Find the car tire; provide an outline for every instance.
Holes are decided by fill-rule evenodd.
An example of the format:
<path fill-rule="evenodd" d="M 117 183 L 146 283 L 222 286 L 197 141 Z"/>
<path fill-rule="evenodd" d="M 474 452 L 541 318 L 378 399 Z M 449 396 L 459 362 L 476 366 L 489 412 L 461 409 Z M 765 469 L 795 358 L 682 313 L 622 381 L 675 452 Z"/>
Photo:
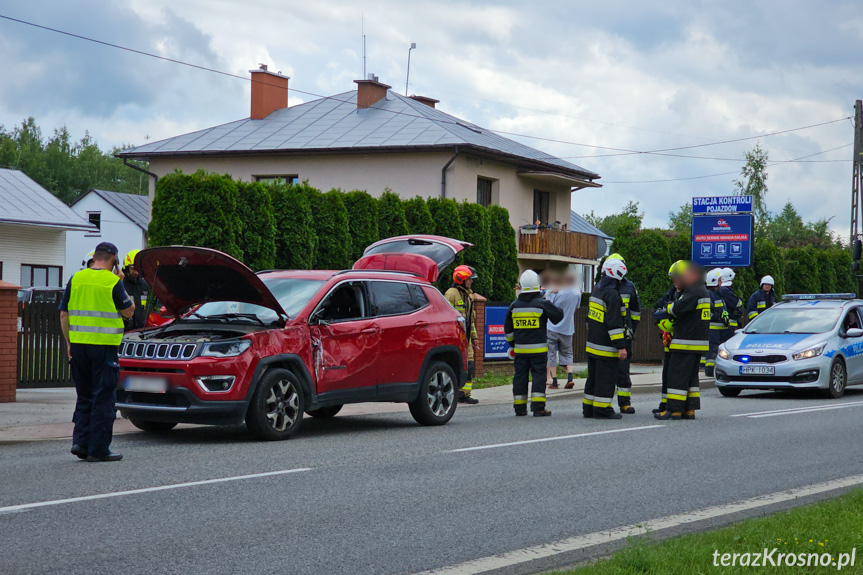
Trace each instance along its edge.
<path fill-rule="evenodd" d="M 432 361 L 424 373 L 418 396 L 415 400 L 409 403 L 410 413 L 418 424 L 426 426 L 444 425 L 452 418 L 456 410 L 458 390 L 457 378 L 452 368 L 446 363 L 439 361 Z"/>
<path fill-rule="evenodd" d="M 835 358 L 831 364 L 829 382 L 829 386 L 825 393 L 827 397 L 836 399 L 840 398 L 844 395 L 847 385 L 847 372 L 845 364 L 841 359 Z"/>
<path fill-rule="evenodd" d="M 143 420 L 136 418 L 128 418 L 132 425 L 143 431 L 153 433 L 164 433 L 173 429 L 178 424 L 173 422 L 167 422 Z"/>
<path fill-rule="evenodd" d="M 262 377 L 251 399 L 245 421 L 248 429 L 258 439 L 270 441 L 285 440 L 295 435 L 301 427 L 305 404 L 303 389 L 297 377 L 291 372 L 285 369 L 278 368 L 269 370 Z"/>
<path fill-rule="evenodd" d="M 725 387 L 717 387 L 720 393 L 724 397 L 729 397 L 731 398 L 739 396 L 742 390 L 738 389 Z"/>
<path fill-rule="evenodd" d="M 343 406 L 344 405 L 335 405 L 331 406 L 323 407 L 317 409 L 306 411 L 306 414 L 312 417 L 320 419 L 328 419 L 332 418 L 340 412 Z"/>

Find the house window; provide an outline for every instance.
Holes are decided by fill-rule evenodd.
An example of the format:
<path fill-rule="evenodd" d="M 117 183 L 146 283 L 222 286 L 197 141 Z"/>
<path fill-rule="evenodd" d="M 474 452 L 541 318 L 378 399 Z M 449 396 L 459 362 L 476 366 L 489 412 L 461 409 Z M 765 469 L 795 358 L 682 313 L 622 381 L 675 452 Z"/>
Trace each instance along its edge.
<path fill-rule="evenodd" d="M 283 182 L 288 185 L 298 184 L 300 183 L 299 176 L 295 174 L 290 175 L 275 175 L 253 176 L 255 181 L 269 184 L 271 183 L 275 183 L 279 181 Z"/>
<path fill-rule="evenodd" d="M 3 279 L 3 262 L 0 262 L 0 281 L 4 280 Z"/>
<path fill-rule="evenodd" d="M 61 287 L 62 266 L 54 266 L 23 264 L 20 266 L 21 274 L 21 280 L 20 282 L 22 287 Z"/>
<path fill-rule="evenodd" d="M 477 197 L 476 202 L 482 206 L 487 207 L 492 204 L 492 190 L 493 180 L 487 178 L 479 177 L 477 179 Z"/>
<path fill-rule="evenodd" d="M 98 231 L 86 233 L 86 237 L 99 237 L 101 234 L 101 212 L 88 212 L 88 217 L 89 223 L 96 227 Z"/>
<path fill-rule="evenodd" d="M 534 190 L 534 198 L 533 221 L 535 222 L 539 221 L 539 225 L 547 226 L 549 222 L 549 208 L 550 196 L 549 192 Z"/>

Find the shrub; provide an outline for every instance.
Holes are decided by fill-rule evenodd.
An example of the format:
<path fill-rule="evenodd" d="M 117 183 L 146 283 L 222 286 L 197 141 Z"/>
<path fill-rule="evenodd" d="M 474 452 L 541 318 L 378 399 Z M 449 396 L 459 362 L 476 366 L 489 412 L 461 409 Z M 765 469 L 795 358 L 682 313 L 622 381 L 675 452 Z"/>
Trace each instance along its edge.
<path fill-rule="evenodd" d="M 837 246 L 830 249 L 833 255 L 836 275 L 836 291 L 842 293 L 858 293 L 858 284 L 856 274 L 851 270 L 852 263 L 852 259 L 848 250 Z"/>
<path fill-rule="evenodd" d="M 463 239 L 463 233 L 460 220 L 458 203 L 451 199 L 431 198 L 427 202 L 430 211 L 435 224 L 435 232 L 437 235 L 456 239 Z M 444 270 L 442 270 L 437 284 L 440 290 L 444 290 L 452 284 L 452 271 L 454 267 L 461 264 L 463 259 L 463 255 L 459 254 L 451 265 Z M 467 248 L 470 250 L 474 248 Z"/>
<path fill-rule="evenodd" d="M 459 206 L 460 218 L 463 234 L 463 240 L 475 245 L 464 251 L 463 263 L 472 266 L 476 270 L 478 278 L 474 283 L 472 288 L 475 292 L 488 296 L 493 292 L 494 276 L 494 257 L 491 248 L 489 218 L 486 208 L 476 203 L 462 202 Z"/>
<path fill-rule="evenodd" d="M 819 293 L 821 285 L 819 276 L 820 270 L 814 249 L 810 246 L 798 248 L 790 248 L 786 251 L 785 284 L 788 293 Z"/>
<path fill-rule="evenodd" d="M 382 239 L 398 236 L 405 235 L 409 233 L 407 221 L 405 217 L 405 210 L 402 202 L 398 195 L 387 188 L 378 200 L 378 218 L 379 238 Z"/>
<path fill-rule="evenodd" d="M 673 262 L 679 260 L 691 260 L 691 231 L 687 232 L 682 232 L 668 238 L 670 259 Z"/>
<path fill-rule="evenodd" d="M 426 200 L 419 196 L 403 201 L 405 216 L 410 234 L 435 234 L 435 223 L 433 219 Z"/>
<path fill-rule="evenodd" d="M 667 240 L 661 233 L 655 230 L 643 230 L 639 232 L 630 227 L 618 230 L 619 234 L 615 239 L 612 245 L 612 251 L 621 254 L 627 262 L 628 272 L 627 276 L 636 286 L 642 301 L 645 306 L 651 305 L 661 297 L 667 290 L 670 284 L 668 277 L 668 269 L 672 263 Z"/>
<path fill-rule="evenodd" d="M 489 299 L 498 302 L 511 301 L 514 297 L 513 287 L 518 282 L 519 274 L 519 269 L 517 261 L 517 248 L 515 231 L 510 223 L 508 211 L 501 206 L 493 205 L 487 208 L 489 220 L 491 249 L 494 257 L 493 270 L 493 285 Z"/>
<path fill-rule="evenodd" d="M 784 262 L 782 250 L 774 245 L 772 242 L 764 238 L 756 239 L 753 249 L 753 254 L 754 274 L 756 281 L 767 275 L 773 276 L 775 282 L 774 289 L 778 297 L 785 293 Z"/>
<path fill-rule="evenodd" d="M 316 191 L 311 194 L 315 231 L 317 238 L 314 262 L 314 267 L 318 269 L 329 269 L 336 270 L 350 268 L 353 262 L 351 257 L 352 249 L 352 243 L 348 225 L 348 214 L 340 190 L 334 189 L 324 193 Z"/>
<path fill-rule="evenodd" d="M 354 262 L 361 257 L 364 249 L 379 239 L 378 216 L 378 202 L 365 191 L 355 190 L 344 194 L 343 198 L 348 214 L 348 227 L 352 242 L 351 257 Z"/>
<path fill-rule="evenodd" d="M 273 207 L 269 190 L 265 185 L 259 182 L 247 182 L 237 181 L 238 197 L 238 209 L 242 224 L 242 230 L 238 240 L 244 255 L 243 262 L 253 270 L 259 270 L 272 269 L 275 264 L 275 225 Z"/>
<path fill-rule="evenodd" d="M 273 184 L 270 188 L 275 224 L 275 267 L 282 269 L 313 269 L 315 261 L 314 255 L 317 240 L 312 209 L 312 197 L 320 192 L 304 183 L 287 186 L 283 183 Z"/>

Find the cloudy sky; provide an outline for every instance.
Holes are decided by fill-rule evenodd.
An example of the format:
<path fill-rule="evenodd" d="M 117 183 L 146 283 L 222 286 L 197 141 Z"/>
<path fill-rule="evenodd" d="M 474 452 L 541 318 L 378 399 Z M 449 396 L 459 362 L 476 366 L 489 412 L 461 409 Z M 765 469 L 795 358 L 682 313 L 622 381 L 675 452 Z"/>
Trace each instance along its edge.
<path fill-rule="evenodd" d="M 644 154 L 622 155 L 595 146 L 642 151 L 674 148 L 756 136 L 850 117 L 854 100 L 863 96 L 863 16 L 858 1 L 627 1 L 585 2 L 572 0 L 503 2 L 292 0 L 98 0 L 12 2 L 0 0 L 0 14 L 240 75 L 262 62 L 291 76 L 291 88 L 327 96 L 349 90 L 362 73 L 362 21 L 367 35 L 367 69 L 398 90 L 404 90 L 407 48 L 413 42 L 410 92 L 438 98 L 440 109 L 492 129 L 569 142 L 555 143 L 525 138 L 521 141 L 602 174 L 603 190 L 573 194 L 574 210 L 602 215 L 619 210 L 629 199 L 639 201 L 648 226 L 664 225 L 668 213 L 694 196 L 729 194 L 744 151 L 759 141 L 774 161 L 791 160 L 839 148 L 798 162 L 779 163 L 770 169 L 768 205 L 775 212 L 790 198 L 808 220 L 831 216 L 834 229 L 848 234 L 852 129 L 850 120 L 741 142 L 688 149 L 670 153 L 711 158 L 684 158 Z M 249 116 L 249 82 L 189 68 L 0 20 L 0 123 L 8 128 L 31 115 L 47 130 L 66 124 L 76 139 L 88 130 L 103 147 L 164 138 Z M 313 97 L 291 92 L 291 106 Z"/>

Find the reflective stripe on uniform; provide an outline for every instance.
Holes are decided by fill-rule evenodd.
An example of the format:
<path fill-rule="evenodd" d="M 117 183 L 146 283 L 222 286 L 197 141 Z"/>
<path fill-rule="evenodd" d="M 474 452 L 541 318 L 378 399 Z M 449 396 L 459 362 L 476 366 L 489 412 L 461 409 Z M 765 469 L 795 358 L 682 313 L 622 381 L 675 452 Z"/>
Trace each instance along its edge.
<path fill-rule="evenodd" d="M 631 318 L 636 321 L 640 321 L 641 314 L 640 311 L 636 312 L 637 311 L 632 311 L 631 313 L 630 311 Z"/>
<path fill-rule="evenodd" d="M 709 308 L 711 304 L 711 300 L 708 296 L 708 298 L 701 298 L 697 300 L 697 309 Z"/>
<path fill-rule="evenodd" d="M 588 342 L 586 345 L 586 352 L 597 356 L 604 357 L 615 357 L 615 358 L 619 356 L 619 352 L 616 348 L 608 346 L 604 346 Z"/>
<path fill-rule="evenodd" d="M 589 305 L 594 304 L 604 310 L 606 307 L 604 300 L 591 296 L 589 299 Z"/>
<path fill-rule="evenodd" d="M 623 388 L 617 387 L 617 395 L 620 397 L 630 397 L 631 393 L 630 388 Z"/>
<path fill-rule="evenodd" d="M 516 405 L 526 405 L 527 403 L 527 396 L 525 395 L 514 395 L 513 398 L 514 396 L 513 404 Z"/>
<path fill-rule="evenodd" d="M 583 399 L 583 404 L 586 405 L 591 406 L 593 405 L 594 395 L 584 394 Z"/>
<path fill-rule="evenodd" d="M 700 351 L 709 351 L 709 345 L 707 340 L 703 340 L 672 339 L 670 346 L 669 346 L 671 350 Z"/>
<path fill-rule="evenodd" d="M 593 407 L 600 408 L 609 408 L 612 406 L 613 398 L 603 397 L 594 397 L 593 401 L 592 403 Z"/>
<path fill-rule="evenodd" d="M 108 312 L 99 311 L 83 310 L 73 310 L 71 309 L 67 312 L 71 315 L 82 317 L 89 317 L 104 318 L 115 319 L 120 317 L 118 311 Z"/>
<path fill-rule="evenodd" d="M 762 301 L 758 301 L 760 302 L 757 302 L 757 308 L 766 308 L 766 302 Z"/>
<path fill-rule="evenodd" d="M 547 343 L 527 344 L 523 344 L 515 343 L 514 348 L 515 353 L 518 354 L 547 353 Z"/>
<path fill-rule="evenodd" d="M 752 311 L 754 312 L 749 312 L 748 317 L 750 319 L 754 318 L 755 317 L 760 313 L 756 311 Z"/>
<path fill-rule="evenodd" d="M 671 389 L 669 388 L 667 391 L 667 399 L 672 400 L 676 400 L 685 401 L 687 397 L 687 390 Z"/>
<path fill-rule="evenodd" d="M 505 333 L 505 338 L 507 342 L 512 342 L 514 338 L 514 334 L 512 333 Z"/>
<path fill-rule="evenodd" d="M 718 330 L 722 330 L 726 329 L 726 327 L 724 323 L 720 322 L 711 322 L 709 327 L 712 329 Z"/>
<path fill-rule="evenodd" d="M 531 396 L 531 402 L 535 403 L 539 402 L 541 403 L 546 402 L 546 397 L 544 393 L 532 393 Z"/>
<path fill-rule="evenodd" d="M 121 334 L 125 331 L 122 327 L 118 328 L 97 326 L 77 325 L 70 325 L 70 332 L 108 334 Z"/>
<path fill-rule="evenodd" d="M 690 389 L 687 393 L 687 396 L 690 397 L 699 397 L 700 399 L 700 392 L 697 390 Z"/>
<path fill-rule="evenodd" d="M 672 310 L 672 308 L 674 304 L 674 302 L 672 302 L 667 305 L 666 310 L 670 315 L 675 316 L 675 315 Z"/>
<path fill-rule="evenodd" d="M 512 317 L 541 317 L 543 310 L 539 308 L 530 308 L 526 307 L 524 308 L 516 308 L 512 310 Z"/>
<path fill-rule="evenodd" d="M 612 341 L 620 339 L 623 339 L 625 331 L 621 328 L 615 329 L 608 330 L 609 336 Z"/>

